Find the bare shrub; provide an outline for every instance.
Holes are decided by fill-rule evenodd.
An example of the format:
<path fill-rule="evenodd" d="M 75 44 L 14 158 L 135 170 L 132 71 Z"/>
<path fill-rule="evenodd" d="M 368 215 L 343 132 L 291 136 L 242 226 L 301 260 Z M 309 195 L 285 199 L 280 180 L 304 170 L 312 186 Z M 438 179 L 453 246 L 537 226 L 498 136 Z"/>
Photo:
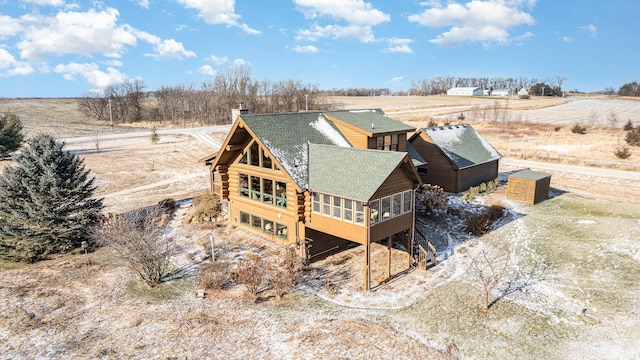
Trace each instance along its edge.
<path fill-rule="evenodd" d="M 206 263 L 201 265 L 198 271 L 197 280 L 198 286 L 206 290 L 219 290 L 224 288 L 228 283 L 230 279 L 230 273 L 229 275 L 230 268 L 229 264 L 225 262 L 216 262 L 212 263 Z"/>
<path fill-rule="evenodd" d="M 241 260 L 233 270 L 230 275 L 232 281 L 244 285 L 251 295 L 256 296 L 262 283 L 265 278 L 265 268 L 263 259 L 259 255 L 253 254 L 249 254 L 246 258 Z"/>
<path fill-rule="evenodd" d="M 613 127 L 615 126 L 618 121 L 617 116 L 614 111 L 611 111 L 607 116 L 607 121 L 608 121 L 610 126 Z"/>
<path fill-rule="evenodd" d="M 200 195 L 193 198 L 193 207 L 191 208 L 186 216 L 190 219 L 191 222 L 202 222 L 213 221 L 220 215 L 221 211 L 221 205 L 219 195 L 211 193 Z"/>
<path fill-rule="evenodd" d="M 640 126 L 635 126 L 637 127 L 634 127 L 626 133 L 625 138 L 626 143 L 631 146 L 640 146 Z"/>
<path fill-rule="evenodd" d="M 282 258 L 278 260 L 274 260 L 268 263 L 266 276 L 269 283 L 272 287 L 278 300 L 291 288 L 295 286 L 300 276 L 301 260 L 293 247 L 287 247 Z"/>
<path fill-rule="evenodd" d="M 622 159 L 626 159 L 630 157 L 631 156 L 631 152 L 628 146 L 620 145 L 622 146 L 617 146 L 614 151 L 614 154 L 617 158 Z"/>
<path fill-rule="evenodd" d="M 629 131 L 634 129 L 634 127 L 633 123 L 629 118 L 627 122 L 623 127 L 624 132 L 625 131 Z"/>
<path fill-rule="evenodd" d="M 555 126 L 554 129 L 555 132 L 557 132 L 561 130 L 562 128 L 562 126 Z"/>
<path fill-rule="evenodd" d="M 158 206 L 150 206 L 119 215 L 110 214 L 104 218 L 99 227 L 92 233 L 97 244 L 111 247 L 116 251 L 120 258 L 124 260 L 128 267 L 135 271 L 142 280 L 152 288 L 163 281 L 164 276 L 168 274 L 170 267 L 169 258 L 174 250 L 171 242 L 163 238 L 165 227 L 160 224 L 164 211 Z"/>
<path fill-rule="evenodd" d="M 437 216 L 446 212 L 448 204 L 448 196 L 444 190 L 440 186 L 428 184 L 424 184 L 416 193 L 416 210 L 424 213 L 428 215 L 432 215 Z"/>
<path fill-rule="evenodd" d="M 428 128 L 437 127 L 438 125 L 438 123 L 437 122 L 432 119 L 434 118 L 430 118 L 430 119 L 427 125 Z"/>
<path fill-rule="evenodd" d="M 502 217 L 504 213 L 504 207 L 497 205 L 492 205 L 483 211 L 479 213 L 473 215 L 466 219 L 466 232 L 470 234 L 475 236 L 479 236 L 483 235 L 488 232 L 491 228 L 493 222 Z"/>
<path fill-rule="evenodd" d="M 572 133 L 579 134 L 586 134 L 587 130 L 586 127 L 579 125 L 581 124 L 576 124 L 572 127 L 571 131 Z"/>

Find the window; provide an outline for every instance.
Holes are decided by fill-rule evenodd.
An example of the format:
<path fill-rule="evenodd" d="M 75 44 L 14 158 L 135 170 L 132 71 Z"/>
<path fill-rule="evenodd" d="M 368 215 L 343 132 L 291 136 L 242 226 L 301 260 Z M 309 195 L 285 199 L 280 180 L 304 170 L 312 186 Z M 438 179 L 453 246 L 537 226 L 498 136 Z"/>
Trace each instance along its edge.
<path fill-rule="evenodd" d="M 349 222 L 353 222 L 353 201 L 348 199 L 344 199 L 344 212 L 343 216 L 344 221 Z"/>
<path fill-rule="evenodd" d="M 320 213 L 320 194 L 316 193 L 313 193 L 312 198 L 312 211 L 315 213 Z"/>
<path fill-rule="evenodd" d="M 332 213 L 334 218 L 338 219 L 342 219 L 342 202 L 340 197 L 333 197 L 333 208 Z"/>
<path fill-rule="evenodd" d="M 251 199 L 258 200 L 261 198 L 260 177 L 252 176 L 250 176 L 250 187 Z"/>
<path fill-rule="evenodd" d="M 239 161 L 240 164 L 248 164 L 248 152 L 245 152 L 242 156 L 240 160 Z"/>
<path fill-rule="evenodd" d="M 281 238 L 286 239 L 287 239 L 287 227 L 288 226 L 277 223 L 276 224 L 276 235 Z"/>
<path fill-rule="evenodd" d="M 379 200 L 375 200 L 369 203 L 370 211 L 370 224 L 374 224 L 378 223 L 379 219 L 380 202 Z"/>
<path fill-rule="evenodd" d="M 273 180 L 263 178 L 262 181 L 262 194 L 263 202 L 273 205 Z"/>
<path fill-rule="evenodd" d="M 364 207 L 362 203 L 360 202 L 355 202 L 356 206 L 355 207 L 355 223 L 360 225 L 364 224 Z"/>
<path fill-rule="evenodd" d="M 263 149 L 260 149 L 261 158 L 262 162 L 262 167 L 265 168 L 271 169 L 272 167 L 272 162 L 271 160 L 264 151 Z"/>
<path fill-rule="evenodd" d="M 322 213 L 324 215 L 331 216 L 331 196 L 329 195 L 323 194 L 323 198 Z"/>
<path fill-rule="evenodd" d="M 383 221 L 388 220 L 391 216 L 391 197 L 385 197 L 381 199 L 381 221 Z"/>
<path fill-rule="evenodd" d="M 280 207 L 286 208 L 287 206 L 287 191 L 286 184 L 287 183 L 283 182 L 276 181 L 276 205 Z"/>
<path fill-rule="evenodd" d="M 249 184 L 248 175 L 244 174 L 239 174 L 239 186 L 240 196 L 245 197 L 249 197 Z"/>
<path fill-rule="evenodd" d="M 260 156 L 259 146 L 257 142 L 254 141 L 251 145 L 249 149 L 249 165 L 255 166 L 259 166 Z"/>
<path fill-rule="evenodd" d="M 240 212 L 240 223 L 243 225 L 249 226 L 250 222 L 250 215 L 246 213 L 242 212 Z"/>
<path fill-rule="evenodd" d="M 391 135 L 378 136 L 376 140 L 376 147 L 378 150 L 382 150 L 399 151 L 399 145 L 401 137 L 401 134 L 394 134 Z"/>
<path fill-rule="evenodd" d="M 258 229 L 262 230 L 262 218 L 258 216 L 252 215 L 251 216 L 251 227 L 255 229 Z"/>
<path fill-rule="evenodd" d="M 412 190 L 408 190 L 403 193 L 403 213 L 406 213 L 411 212 L 412 206 L 412 194 L 413 194 Z"/>
<path fill-rule="evenodd" d="M 401 215 L 402 203 L 402 193 L 397 193 L 392 196 L 392 217 L 395 217 Z"/>
<path fill-rule="evenodd" d="M 273 221 L 264 219 L 264 233 L 268 234 L 269 235 L 273 235 L 274 233 L 274 225 Z"/>

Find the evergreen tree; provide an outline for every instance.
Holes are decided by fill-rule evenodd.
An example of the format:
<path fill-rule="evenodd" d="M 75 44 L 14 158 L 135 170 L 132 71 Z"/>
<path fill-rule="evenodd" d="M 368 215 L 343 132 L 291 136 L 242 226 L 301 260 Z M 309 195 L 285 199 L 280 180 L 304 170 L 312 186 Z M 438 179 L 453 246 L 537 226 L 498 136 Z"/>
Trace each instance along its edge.
<path fill-rule="evenodd" d="M 18 116 L 14 114 L 6 113 L 0 117 L 0 158 L 6 157 L 11 153 L 20 148 L 21 145 L 24 139 L 22 132 L 22 124 Z"/>
<path fill-rule="evenodd" d="M 48 254 L 66 251 L 79 246 L 88 236 L 89 227 L 98 221 L 102 210 L 102 199 L 92 199 L 95 189 L 93 177 L 89 177 L 89 170 L 85 170 L 84 161 L 77 156 L 63 149 L 65 143 L 58 143 L 50 135 L 38 135 L 28 142 L 28 146 L 15 158 L 19 165 L 14 167 L 6 167 L 0 177 L 0 258 L 18 261 L 27 261 L 31 262 L 41 259 Z"/>

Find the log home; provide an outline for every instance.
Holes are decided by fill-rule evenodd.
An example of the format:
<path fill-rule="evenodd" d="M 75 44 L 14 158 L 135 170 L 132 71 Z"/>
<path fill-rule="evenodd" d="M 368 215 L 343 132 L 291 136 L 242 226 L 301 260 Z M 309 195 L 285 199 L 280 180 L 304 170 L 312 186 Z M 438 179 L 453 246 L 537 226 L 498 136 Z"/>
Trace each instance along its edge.
<path fill-rule="evenodd" d="M 424 165 L 424 160 L 414 151 L 413 159 L 408 153 L 407 134 L 415 128 L 389 118 L 379 109 L 371 110 L 312 112 L 256 115 L 239 114 L 219 152 L 203 160 L 210 168 L 212 189 L 227 203 L 231 222 L 282 244 L 296 244 L 303 258 L 311 261 L 341 250 L 352 244 L 364 245 L 364 289 L 370 290 L 370 243 L 381 242 L 388 246 L 390 276 L 391 245 L 394 240 L 403 243 L 406 250 L 411 253 L 414 228 L 414 191 L 422 183 L 414 165 Z M 411 254 L 407 254 L 407 268 L 412 262 Z"/>
<path fill-rule="evenodd" d="M 457 193 L 465 191 L 471 187 L 498 178 L 498 163 L 501 157 L 498 151 L 493 147 L 469 125 L 452 125 L 448 126 L 427 128 L 420 129 L 409 138 L 409 142 L 415 149 L 428 163 L 428 171 L 419 173 L 423 182 L 439 186 L 448 192 Z"/>

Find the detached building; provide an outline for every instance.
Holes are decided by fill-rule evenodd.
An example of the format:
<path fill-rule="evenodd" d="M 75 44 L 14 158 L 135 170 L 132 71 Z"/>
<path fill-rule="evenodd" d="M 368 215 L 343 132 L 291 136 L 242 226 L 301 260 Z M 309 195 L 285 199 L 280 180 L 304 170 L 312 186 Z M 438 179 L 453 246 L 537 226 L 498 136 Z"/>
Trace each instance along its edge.
<path fill-rule="evenodd" d="M 483 182 L 491 181 L 498 177 L 498 164 L 501 156 L 497 150 L 493 147 L 469 125 L 453 125 L 449 126 L 426 128 L 420 129 L 409 138 L 409 142 L 415 149 L 428 163 L 426 173 L 420 172 L 422 182 L 440 186 L 447 192 L 458 193 L 468 190 L 471 186 L 476 186 Z"/>
<path fill-rule="evenodd" d="M 484 95 L 484 91 L 479 87 L 455 87 L 453 88 L 452 88 L 447 91 L 447 95 L 452 96 L 482 96 Z"/>

